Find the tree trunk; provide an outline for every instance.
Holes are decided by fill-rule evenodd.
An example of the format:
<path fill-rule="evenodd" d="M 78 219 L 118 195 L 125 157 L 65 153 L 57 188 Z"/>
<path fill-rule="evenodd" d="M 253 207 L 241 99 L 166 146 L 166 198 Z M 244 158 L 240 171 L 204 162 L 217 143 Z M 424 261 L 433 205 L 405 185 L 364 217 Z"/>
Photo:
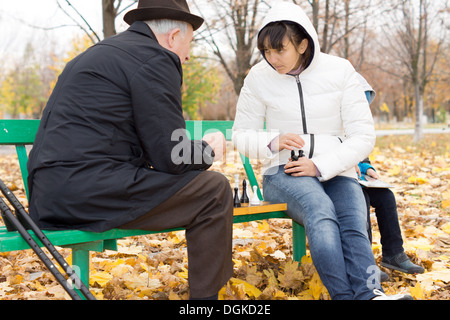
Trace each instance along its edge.
<path fill-rule="evenodd" d="M 415 122 L 414 137 L 414 141 L 417 142 L 423 139 L 423 116 L 424 106 L 423 95 L 421 92 L 420 85 L 417 83 L 414 84 L 415 100 Z"/>
<path fill-rule="evenodd" d="M 114 0 L 102 0 L 103 25 L 103 29 L 104 37 L 105 39 L 116 34 L 115 23 L 116 14 L 116 10 L 114 6 Z"/>

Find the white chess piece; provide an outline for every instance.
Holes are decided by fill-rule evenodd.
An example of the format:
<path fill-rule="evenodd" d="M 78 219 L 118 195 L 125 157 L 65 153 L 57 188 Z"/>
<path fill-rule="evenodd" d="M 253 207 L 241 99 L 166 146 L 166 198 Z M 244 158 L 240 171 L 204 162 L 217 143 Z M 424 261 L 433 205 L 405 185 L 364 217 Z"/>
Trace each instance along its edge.
<path fill-rule="evenodd" d="M 253 196 L 250 202 L 250 205 L 260 205 L 261 203 L 260 199 L 258 198 L 257 191 L 257 186 L 253 186 Z"/>
<path fill-rule="evenodd" d="M 238 194 L 240 193 L 239 178 L 239 174 L 235 174 L 235 187 L 238 188 Z"/>

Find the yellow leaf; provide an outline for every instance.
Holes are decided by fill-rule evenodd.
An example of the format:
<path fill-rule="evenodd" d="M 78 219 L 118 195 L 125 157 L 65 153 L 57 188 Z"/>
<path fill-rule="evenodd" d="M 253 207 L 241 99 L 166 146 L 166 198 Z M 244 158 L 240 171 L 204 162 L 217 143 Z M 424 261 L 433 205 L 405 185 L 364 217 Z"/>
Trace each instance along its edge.
<path fill-rule="evenodd" d="M 266 220 L 263 220 L 262 222 L 258 224 L 258 228 L 260 232 L 268 232 L 270 228 L 270 227 Z"/>
<path fill-rule="evenodd" d="M 441 226 L 441 229 L 445 232 L 449 234 L 450 234 L 450 222 L 447 222 L 447 223 Z"/>
<path fill-rule="evenodd" d="M 102 287 L 103 287 L 114 277 L 108 272 L 98 272 L 96 273 L 95 273 L 90 276 L 89 283 L 90 285 L 94 285 L 96 283 Z"/>
<path fill-rule="evenodd" d="M 184 236 L 177 232 L 172 232 L 168 234 L 168 240 L 172 243 L 176 245 L 177 244 L 178 244 L 184 240 Z"/>
<path fill-rule="evenodd" d="M 441 203 L 442 208 L 449 208 L 450 206 L 450 191 L 447 191 L 442 194 L 442 199 L 443 199 Z"/>
<path fill-rule="evenodd" d="M 258 298 L 261 293 L 262 293 L 259 289 L 247 282 L 243 280 L 235 278 L 231 278 L 230 280 L 232 283 L 232 284 L 237 286 L 240 285 L 242 286 L 245 293 L 250 297 Z"/>
<path fill-rule="evenodd" d="M 379 108 L 381 112 L 384 112 L 389 113 L 390 111 L 388 105 L 384 102 Z"/>
<path fill-rule="evenodd" d="M 147 289 L 155 289 L 161 286 L 159 279 L 149 279 L 149 277 L 147 273 L 142 273 L 140 274 L 127 274 L 123 277 L 126 287 L 133 290 L 134 289 L 141 287 L 143 287 Z"/>
<path fill-rule="evenodd" d="M 242 265 L 242 261 L 237 259 L 232 259 L 233 263 L 234 263 L 234 267 L 236 268 L 240 268 Z"/>
<path fill-rule="evenodd" d="M 130 266 L 123 264 L 122 264 L 113 268 L 110 272 L 113 277 L 121 277 L 125 274 L 133 270 L 134 269 Z"/>
<path fill-rule="evenodd" d="M 273 294 L 273 299 L 285 299 L 286 297 L 285 293 L 284 292 L 277 289 L 276 289 L 274 293 Z"/>
<path fill-rule="evenodd" d="M 178 276 L 184 279 L 188 279 L 188 271 L 187 269 L 183 267 L 182 269 L 184 270 L 179 272 L 178 271 L 177 276 Z"/>
<path fill-rule="evenodd" d="M 226 296 L 227 292 L 226 291 L 226 286 L 223 286 L 219 291 L 218 296 L 218 300 L 224 300 Z"/>
<path fill-rule="evenodd" d="M 444 200 L 441 202 L 441 206 L 444 210 L 445 209 L 450 207 L 450 200 Z"/>
<path fill-rule="evenodd" d="M 423 184 L 428 182 L 429 181 L 425 178 L 412 176 L 407 179 L 408 184 L 409 183 L 416 184 Z"/>
<path fill-rule="evenodd" d="M 276 287 L 278 284 L 278 282 L 276 278 L 273 270 L 271 269 L 267 269 L 263 270 L 263 272 L 266 276 L 268 279 L 268 287 Z"/>
<path fill-rule="evenodd" d="M 435 246 L 431 244 L 430 243 L 426 238 L 420 238 L 416 240 L 410 240 L 404 245 L 406 251 L 416 251 L 413 249 L 420 249 L 424 251 L 429 251 Z M 406 248 L 410 249 L 410 248 L 414 250 L 407 250 Z"/>
<path fill-rule="evenodd" d="M 114 268 L 125 263 L 126 262 L 122 259 L 120 258 L 116 260 L 105 259 L 100 261 L 99 264 L 99 268 L 106 272 L 108 272 L 112 270 Z"/>
<path fill-rule="evenodd" d="M 388 170 L 388 175 L 395 176 L 399 175 L 401 171 L 401 168 L 398 166 L 395 165 L 391 168 L 393 169 Z"/>
<path fill-rule="evenodd" d="M 310 255 L 306 255 L 302 257 L 301 261 L 301 265 L 310 264 L 312 264 L 312 257 Z"/>
<path fill-rule="evenodd" d="M 293 261 L 289 261 L 285 264 L 284 269 L 283 271 L 285 272 L 279 274 L 278 277 L 279 283 L 280 281 L 280 286 L 284 287 L 285 288 L 295 288 L 299 286 L 301 281 L 303 280 L 303 274 L 299 269 L 299 267 L 298 262 Z"/>
<path fill-rule="evenodd" d="M 150 272 L 149 267 L 150 266 L 146 263 L 140 263 L 140 267 L 147 272 Z M 152 269 L 154 269 L 153 266 Z"/>
<path fill-rule="evenodd" d="M 327 292 L 317 272 L 315 272 L 309 283 L 309 287 L 311 291 L 311 293 L 314 299 L 317 300 L 319 299 L 322 292 L 322 291 Z"/>
<path fill-rule="evenodd" d="M 38 291 L 45 291 L 48 289 L 45 286 L 41 285 L 40 281 L 36 281 L 33 283 L 33 287 Z"/>
<path fill-rule="evenodd" d="M 14 276 L 9 278 L 8 281 L 9 279 L 9 284 L 11 285 L 20 284 L 24 280 L 23 276 L 22 276 L 18 274 Z"/>
<path fill-rule="evenodd" d="M 417 300 L 423 300 L 425 297 L 425 295 L 422 288 L 421 284 L 418 281 L 414 287 L 411 287 L 410 285 L 410 292 L 412 297 Z"/>
<path fill-rule="evenodd" d="M 299 300 L 313 300 L 313 297 L 311 293 L 311 290 L 307 289 L 309 290 L 305 290 L 300 293 L 297 297 Z"/>

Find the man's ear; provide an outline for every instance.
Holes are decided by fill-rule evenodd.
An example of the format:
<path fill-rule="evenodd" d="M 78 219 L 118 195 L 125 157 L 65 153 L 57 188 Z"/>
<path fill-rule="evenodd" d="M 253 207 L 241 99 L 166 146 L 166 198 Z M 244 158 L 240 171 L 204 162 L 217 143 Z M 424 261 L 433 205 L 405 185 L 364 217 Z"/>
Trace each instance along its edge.
<path fill-rule="evenodd" d="M 176 37 L 180 36 L 181 30 L 178 28 L 176 28 L 172 30 L 167 34 L 167 39 L 169 47 L 171 48 L 175 45 L 174 44 Z"/>

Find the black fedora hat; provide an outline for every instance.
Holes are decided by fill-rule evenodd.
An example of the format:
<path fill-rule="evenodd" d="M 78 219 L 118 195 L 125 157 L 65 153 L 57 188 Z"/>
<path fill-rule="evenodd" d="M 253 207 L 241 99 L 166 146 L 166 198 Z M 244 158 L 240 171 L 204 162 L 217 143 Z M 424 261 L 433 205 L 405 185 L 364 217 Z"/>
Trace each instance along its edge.
<path fill-rule="evenodd" d="M 126 13 L 123 20 L 130 25 L 136 21 L 140 21 L 160 19 L 167 19 L 183 21 L 191 24 L 194 30 L 198 29 L 204 21 L 204 19 L 198 16 L 191 14 L 188 6 L 186 0 L 139 0 L 137 9 L 132 10 Z"/>

